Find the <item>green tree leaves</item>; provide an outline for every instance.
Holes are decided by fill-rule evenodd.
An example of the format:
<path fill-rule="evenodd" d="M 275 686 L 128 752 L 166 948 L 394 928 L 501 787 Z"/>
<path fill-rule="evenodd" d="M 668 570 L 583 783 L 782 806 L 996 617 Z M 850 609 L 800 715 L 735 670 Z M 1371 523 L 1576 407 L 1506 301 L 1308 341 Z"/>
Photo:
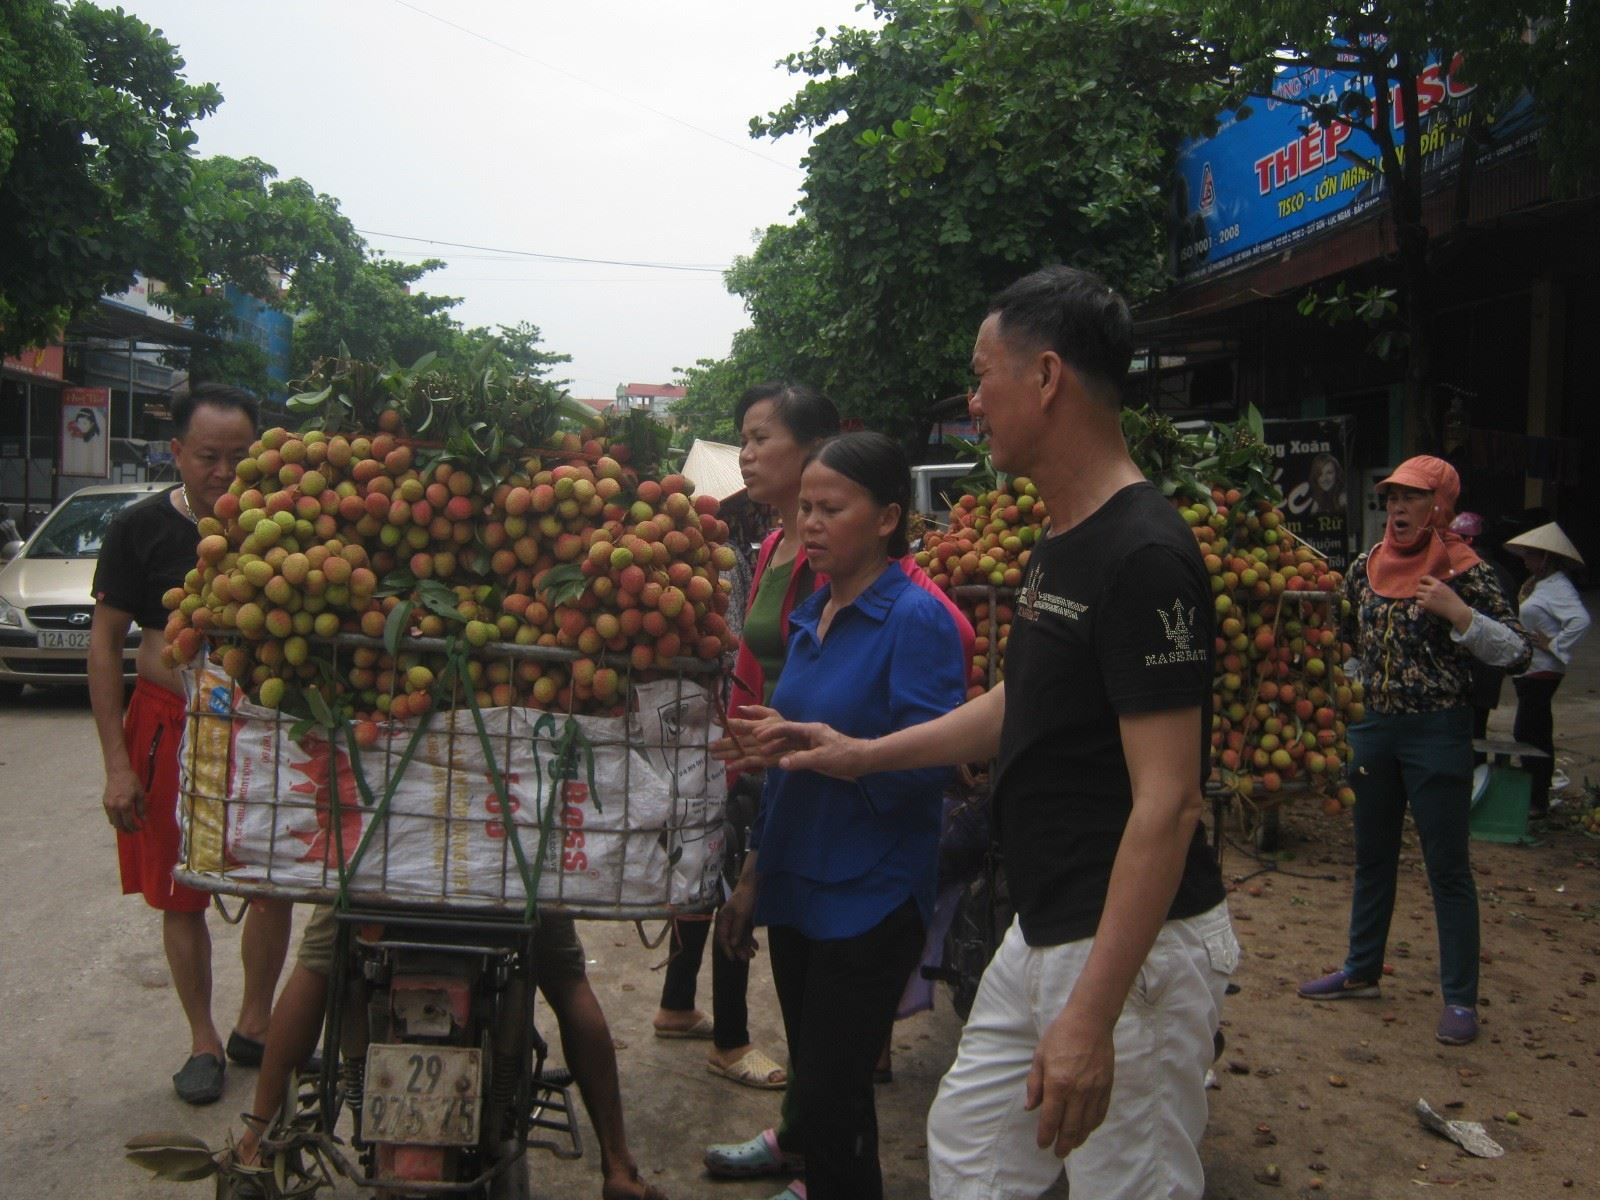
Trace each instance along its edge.
<path fill-rule="evenodd" d="M 173 226 L 193 219 L 185 204 L 191 175 L 192 123 L 215 110 L 222 99 L 214 85 L 186 83 L 181 55 L 159 33 L 130 15 L 81 2 L 66 6 L 47 0 L 11 0 L 0 8 L 0 246 L 0 352 L 50 341 L 69 317 L 94 305 L 101 295 L 125 290 L 139 270 L 167 278 L 182 277 L 182 252 L 169 235 Z"/>
<path fill-rule="evenodd" d="M 798 220 L 767 229 L 754 252 L 729 270 L 726 284 L 747 304 L 752 324 L 726 359 L 684 372 L 690 395 L 681 408 L 710 429 L 717 397 L 725 413 L 746 382 L 771 377 L 803 379 L 827 390 L 847 415 L 912 441 L 926 438 L 933 402 L 964 389 L 971 342 L 989 296 L 1028 270 L 1058 261 L 1095 269 L 1135 300 L 1166 283 L 1163 186 L 1178 139 L 1207 127 L 1226 96 L 1221 60 L 1193 37 L 1171 4 L 1129 0 L 1097 5 L 1041 0 L 940 3 L 933 0 L 879 0 L 880 29 L 841 29 L 784 62 L 808 80 L 789 103 L 751 126 L 760 135 L 814 132 Z"/>

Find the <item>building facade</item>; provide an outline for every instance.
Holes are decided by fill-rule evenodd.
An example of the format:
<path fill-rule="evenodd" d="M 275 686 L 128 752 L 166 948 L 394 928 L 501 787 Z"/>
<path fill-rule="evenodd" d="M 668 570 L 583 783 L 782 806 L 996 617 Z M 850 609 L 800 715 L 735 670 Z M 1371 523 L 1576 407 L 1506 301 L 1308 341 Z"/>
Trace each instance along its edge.
<path fill-rule="evenodd" d="M 1429 278 L 1431 388 L 1409 403 L 1405 377 L 1408 348 L 1393 336 L 1395 321 L 1329 320 L 1329 299 L 1377 296 L 1400 287 L 1399 247 L 1383 180 L 1360 165 L 1376 151 L 1363 135 L 1311 125 L 1296 98 L 1309 91 L 1328 96 L 1362 85 L 1346 73 L 1321 70 L 1283 74 L 1276 85 L 1283 100 L 1257 102 L 1248 121 L 1226 114 L 1216 135 L 1183 148 L 1173 198 L 1173 287 L 1140 308 L 1138 396 L 1175 416 L 1231 419 L 1252 404 L 1270 421 L 1338 421 L 1350 547 L 1371 543 L 1382 522 L 1369 486 L 1388 467 L 1414 453 L 1437 453 L 1456 464 L 1464 480 L 1461 508 L 1483 514 L 1494 537 L 1536 520 L 1559 519 L 1586 555 L 1600 555 L 1600 509 L 1582 499 L 1580 480 L 1600 474 L 1600 423 L 1594 385 L 1600 352 L 1589 334 L 1600 311 L 1600 200 L 1556 198 L 1538 154 L 1539 127 L 1526 100 L 1485 124 L 1470 95 L 1433 62 L 1419 79 Z"/>

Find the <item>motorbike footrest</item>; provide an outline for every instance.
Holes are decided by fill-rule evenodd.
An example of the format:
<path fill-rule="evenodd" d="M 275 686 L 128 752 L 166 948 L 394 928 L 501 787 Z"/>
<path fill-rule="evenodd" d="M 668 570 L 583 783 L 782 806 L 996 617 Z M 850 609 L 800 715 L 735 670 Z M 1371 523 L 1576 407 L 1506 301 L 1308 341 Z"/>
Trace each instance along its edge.
<path fill-rule="evenodd" d="M 581 1133 L 577 1123 L 570 1090 L 573 1079 L 569 1071 L 553 1070 L 539 1075 L 534 1082 L 528 1145 L 548 1150 L 558 1158 L 570 1160 L 582 1157 L 583 1150 Z M 556 1137 L 539 1137 L 534 1134 L 540 1130 L 550 1131 Z"/>

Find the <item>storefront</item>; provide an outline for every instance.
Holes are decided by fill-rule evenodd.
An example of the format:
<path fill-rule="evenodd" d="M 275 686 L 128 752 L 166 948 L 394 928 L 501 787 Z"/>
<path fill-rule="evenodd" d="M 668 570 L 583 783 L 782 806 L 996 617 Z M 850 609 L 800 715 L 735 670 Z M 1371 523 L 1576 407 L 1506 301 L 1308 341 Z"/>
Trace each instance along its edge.
<path fill-rule="evenodd" d="M 1139 396 L 1178 416 L 1229 417 L 1253 403 L 1268 420 L 1342 418 L 1348 461 L 1341 463 L 1350 545 L 1369 544 L 1377 532 L 1370 485 L 1383 469 L 1412 453 L 1440 453 L 1458 466 L 1464 481 L 1463 507 L 1482 513 L 1495 534 L 1533 518 L 1560 520 L 1587 555 L 1600 556 L 1600 510 L 1578 497 L 1579 479 L 1600 477 L 1600 424 L 1592 391 L 1600 353 L 1587 333 L 1596 320 L 1600 201 L 1556 201 L 1537 155 L 1538 128 L 1525 104 L 1501 116 L 1462 172 L 1462 150 L 1473 124 L 1468 92 L 1450 90 L 1431 66 L 1435 100 L 1424 118 L 1424 220 L 1430 235 L 1433 388 L 1419 407 L 1405 403 L 1405 348 L 1378 353 L 1379 331 L 1354 318 L 1338 324 L 1299 311 L 1304 296 L 1397 287 L 1399 276 L 1392 220 L 1379 182 L 1351 163 L 1327 131 L 1307 130 L 1301 107 L 1264 101 L 1249 121 L 1226 120 L 1216 136 L 1184 147 L 1174 199 L 1173 260 L 1179 283 L 1140 309 Z M 1306 72 L 1299 86 L 1337 91 L 1352 84 L 1332 72 Z"/>
<path fill-rule="evenodd" d="M 64 374 L 64 352 L 60 344 L 41 348 L 31 348 L 14 357 L 6 357 L 0 365 L 0 499 L 19 528 L 27 533 L 49 509 L 56 440 L 60 426 L 61 396 Z"/>
<path fill-rule="evenodd" d="M 0 499 L 26 534 L 62 499 L 88 484 L 156 479 L 170 466 L 169 398 L 187 379 L 182 363 L 183 351 L 198 340 L 196 333 L 172 321 L 150 299 L 144 279 L 127 293 L 106 299 L 69 325 L 61 342 L 5 359 L 0 374 Z"/>

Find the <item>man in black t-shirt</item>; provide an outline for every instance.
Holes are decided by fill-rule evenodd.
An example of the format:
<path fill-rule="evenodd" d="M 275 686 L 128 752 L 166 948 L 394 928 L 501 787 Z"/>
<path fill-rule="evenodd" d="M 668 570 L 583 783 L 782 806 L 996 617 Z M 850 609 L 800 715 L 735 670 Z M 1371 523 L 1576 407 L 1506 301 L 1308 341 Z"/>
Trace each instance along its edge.
<path fill-rule="evenodd" d="M 1204 1086 L 1226 982 L 1239 960 L 1219 873 L 1200 826 L 1209 742 L 1214 601 L 1193 534 L 1131 461 L 1120 432 L 1119 399 L 1131 357 L 1131 320 L 1123 300 L 1091 274 L 1056 266 L 1023 278 L 995 299 L 976 339 L 972 415 L 986 427 L 996 469 L 1033 478 L 1051 516 L 1052 534 L 1034 548 L 1015 607 L 1003 685 L 938 720 L 873 741 L 851 740 L 823 726 L 776 722 L 758 735 L 787 771 L 810 769 L 848 778 L 885 770 L 994 758 L 999 835 L 1018 918 L 986 972 L 958 1051 L 928 1118 L 930 1185 L 935 1200 L 1038 1196 L 1066 1170 L 1074 1198 L 1200 1198 L 1204 1187 L 1197 1147 L 1207 1119 Z"/>
<path fill-rule="evenodd" d="M 174 985 L 191 1030 L 190 1055 L 173 1080 L 178 1096 L 191 1104 L 213 1103 L 222 1093 L 225 1054 L 244 1065 L 259 1064 L 275 986 L 287 950 L 291 906 L 283 901 L 253 901 L 243 929 L 244 995 L 238 1022 L 225 1048 L 211 1019 L 211 943 L 205 917 L 211 896 L 176 883 L 172 874 L 180 853 L 177 814 L 179 755 L 185 712 L 181 675 L 161 661 L 167 613 L 161 598 L 197 566 L 198 521 L 211 515 L 214 502 L 232 485 L 236 469 L 255 437 L 256 407 L 248 394 L 204 384 L 174 401 L 172 448 L 181 483 L 119 512 L 108 528 L 96 566 L 88 670 L 91 702 L 107 775 L 101 804 L 116 833 L 123 893 L 141 893 L 149 905 L 162 913 L 163 941 Z M 136 687 L 124 718 L 123 650 L 132 623 L 141 626 Z"/>

